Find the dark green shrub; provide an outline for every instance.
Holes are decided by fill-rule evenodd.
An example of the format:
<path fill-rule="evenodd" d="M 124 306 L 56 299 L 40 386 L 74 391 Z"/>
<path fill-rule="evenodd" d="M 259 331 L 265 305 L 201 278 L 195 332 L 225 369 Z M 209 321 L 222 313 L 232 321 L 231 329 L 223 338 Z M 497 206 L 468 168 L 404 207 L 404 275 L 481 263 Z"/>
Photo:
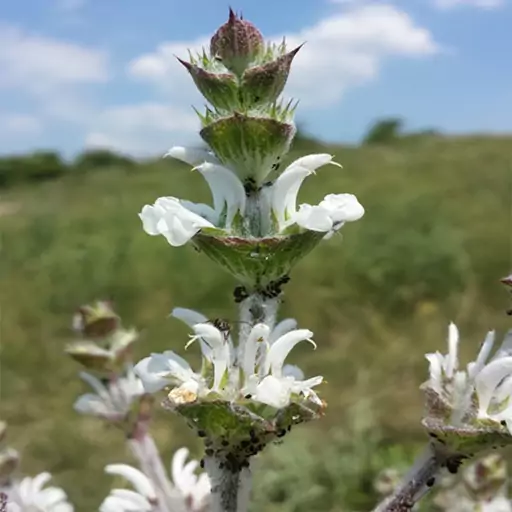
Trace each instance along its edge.
<path fill-rule="evenodd" d="M 100 168 L 117 167 L 130 168 L 136 165 L 135 161 L 125 155 L 121 155 L 112 151 L 104 149 L 96 149 L 92 150 L 87 150 L 77 156 L 73 164 L 74 169 L 81 172 L 86 172 Z"/>

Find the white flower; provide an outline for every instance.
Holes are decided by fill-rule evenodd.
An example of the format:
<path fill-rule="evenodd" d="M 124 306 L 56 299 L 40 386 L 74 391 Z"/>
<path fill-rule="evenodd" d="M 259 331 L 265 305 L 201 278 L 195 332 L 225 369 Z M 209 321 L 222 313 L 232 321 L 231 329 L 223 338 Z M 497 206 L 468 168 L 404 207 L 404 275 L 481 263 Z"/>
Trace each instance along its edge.
<path fill-rule="evenodd" d="M 153 206 L 147 205 L 143 207 L 142 211 L 139 215 L 143 223 L 143 229 L 150 235 L 163 235 L 172 246 L 182 246 L 196 235 L 202 228 L 215 228 L 222 229 L 229 233 L 237 215 L 243 215 L 245 210 L 246 198 L 244 186 L 238 177 L 230 170 L 220 165 L 214 157 L 206 151 L 177 147 L 172 149 L 167 154 L 192 165 L 200 172 L 207 182 L 211 190 L 213 201 L 213 208 L 204 204 L 198 204 L 171 197 L 163 197 L 158 199 Z"/>
<path fill-rule="evenodd" d="M 176 404 L 191 402 L 212 392 L 219 394 L 227 401 L 245 400 L 250 399 L 279 409 L 287 406 L 291 401 L 304 398 L 319 405 L 323 404 L 312 388 L 320 384 L 323 380 L 320 376 L 305 380 L 301 370 L 294 366 L 284 364 L 285 359 L 294 346 L 303 341 L 308 341 L 316 347 L 311 339 L 313 332 L 303 329 L 295 329 L 297 323 L 292 319 L 285 319 L 272 330 L 264 324 L 257 324 L 252 327 L 241 351 L 234 348 L 230 335 L 206 320 L 204 316 L 194 311 L 176 307 L 172 315 L 184 321 L 193 329 L 194 333 L 186 347 L 195 341 L 200 341 L 206 366 L 213 367 L 213 375 L 207 378 L 195 373 L 184 360 L 172 352 L 161 354 L 153 354 L 139 363 L 134 369 L 145 384 L 146 389 L 156 391 L 170 384 L 177 386 L 168 395 L 169 399 Z"/>
<path fill-rule="evenodd" d="M 187 361 L 172 351 L 165 351 L 163 354 L 153 353 L 139 362 L 134 369 L 135 374 L 141 379 L 145 390 L 149 393 L 153 393 L 171 385 L 179 386 L 188 383 L 201 381 L 201 376 L 195 373 L 191 368 Z"/>
<path fill-rule="evenodd" d="M 8 512 L 74 512 L 74 507 L 68 502 L 66 493 L 61 488 L 55 487 L 44 487 L 52 477 L 49 472 L 44 472 L 34 477 L 25 477 L 20 482 L 16 482 L 7 489 L 8 501 Z"/>
<path fill-rule="evenodd" d="M 183 447 L 176 451 L 172 461 L 171 470 L 173 482 L 184 498 L 189 510 L 193 512 L 200 512 L 207 506 L 211 491 L 211 486 L 210 481 L 206 473 L 202 473 L 198 477 L 195 472 L 198 466 L 197 460 L 192 460 L 185 464 L 187 458 L 189 453 L 188 449 Z"/>
<path fill-rule="evenodd" d="M 105 472 L 109 474 L 121 476 L 130 482 L 135 489 L 135 491 L 127 489 L 113 489 L 100 506 L 99 512 L 147 512 L 156 511 L 157 495 L 153 484 L 146 475 L 134 467 L 124 464 L 113 464 L 105 466 Z"/>
<path fill-rule="evenodd" d="M 175 511 L 202 512 L 208 503 L 211 488 L 208 477 L 205 472 L 197 476 L 195 472 L 198 466 L 198 462 L 193 460 L 185 464 L 189 451 L 185 448 L 180 448 L 174 455 L 171 469 L 174 486 L 171 486 L 169 492 L 159 498 L 153 482 L 141 471 L 131 466 L 124 464 L 113 464 L 106 466 L 105 472 L 112 475 L 118 475 L 129 481 L 135 490 L 123 489 L 113 489 L 100 506 L 100 512 L 148 512 L 164 510 Z M 165 501 L 164 507 L 159 508 L 159 499 Z"/>
<path fill-rule="evenodd" d="M 492 359 L 488 361 L 495 339 L 495 331 L 490 331 L 483 342 L 476 360 L 468 364 L 465 371 L 459 370 L 458 352 L 459 334 L 456 326 L 452 323 L 449 328 L 448 345 L 448 354 L 444 356 L 438 352 L 425 355 L 430 364 L 430 380 L 423 385 L 433 390 L 453 410 L 451 421 L 454 425 L 459 423 L 468 413 L 472 413 L 472 398 L 476 395 L 478 406 L 476 412 L 476 418 L 506 423 L 509 430 L 512 434 L 512 365 L 510 350 L 512 342 L 512 331 L 508 333 L 500 348 Z"/>
<path fill-rule="evenodd" d="M 296 224 L 305 229 L 321 232 L 330 233 L 342 227 L 345 222 L 356 221 L 364 215 L 364 209 L 355 196 L 350 194 L 329 194 L 317 205 L 302 204 L 297 211 L 296 203 L 298 192 L 305 178 L 314 173 L 316 169 L 327 164 L 340 165 L 334 162 L 330 154 L 313 154 L 298 159 L 288 166 L 271 187 L 271 206 L 273 214 L 277 222 L 278 232 L 281 232 L 291 225 Z"/>
<path fill-rule="evenodd" d="M 178 199 L 171 197 L 163 197 L 158 199 L 153 206 L 145 205 L 139 215 L 143 223 L 143 229 L 150 235 L 154 236 L 159 235 L 163 235 L 172 246 L 182 246 L 203 228 L 208 227 L 215 227 L 212 223 L 197 213 L 193 212 L 182 204 Z"/>
<path fill-rule="evenodd" d="M 74 405 L 75 410 L 79 413 L 102 417 L 109 420 L 122 420 L 130 410 L 133 402 L 144 393 L 142 382 L 134 373 L 133 368 L 129 367 L 126 376 L 111 380 L 107 385 L 103 384 L 97 377 L 85 372 L 80 373 L 81 378 L 91 386 L 96 393 L 88 393 L 83 395 L 78 398 Z"/>

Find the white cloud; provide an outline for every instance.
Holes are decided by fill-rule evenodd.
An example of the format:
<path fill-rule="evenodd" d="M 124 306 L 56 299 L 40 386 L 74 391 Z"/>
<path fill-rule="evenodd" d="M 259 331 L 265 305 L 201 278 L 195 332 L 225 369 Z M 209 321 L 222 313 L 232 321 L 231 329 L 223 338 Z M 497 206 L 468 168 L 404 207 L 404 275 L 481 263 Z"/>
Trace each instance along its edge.
<path fill-rule="evenodd" d="M 17 27 L 6 25 L 0 25 L 0 84 L 0 88 L 16 90 L 38 96 L 44 96 L 57 93 L 60 89 L 85 84 L 103 83 L 107 81 L 109 77 L 107 54 L 103 51 L 89 48 L 76 44 L 38 35 L 30 34 Z"/>
<path fill-rule="evenodd" d="M 505 0 L 433 0 L 434 6 L 441 9 L 449 9 L 457 7 L 472 7 L 491 10 L 501 7 L 505 5 Z"/>
<path fill-rule="evenodd" d="M 300 99 L 302 106 L 310 107 L 327 106 L 339 101 L 346 90 L 374 79 L 385 60 L 399 57 L 416 58 L 437 53 L 439 48 L 428 30 L 417 25 L 406 13 L 391 5 L 372 4 L 352 7 L 342 12 L 337 12 L 298 32 L 286 34 L 286 39 L 290 48 L 307 41 L 295 59 L 286 93 Z M 163 93 L 177 101 L 187 101 L 197 103 L 200 99 L 187 72 L 176 60 L 174 55 L 186 58 L 188 49 L 198 50 L 209 42 L 207 37 L 187 42 L 182 41 L 161 43 L 152 53 L 140 56 L 129 64 L 129 73 L 132 77 L 152 83 Z"/>
<path fill-rule="evenodd" d="M 176 137 L 178 133 L 191 134 L 198 129 L 199 121 L 193 111 L 181 109 L 173 106 L 159 103 L 141 103 L 143 104 L 119 106 L 107 109 L 96 119 L 94 129 L 86 136 L 86 146 L 108 148 L 142 156 L 158 152 L 165 152 L 173 143 L 172 136 Z"/>
<path fill-rule="evenodd" d="M 40 119 L 31 115 L 11 113 L 0 113 L 0 126 L 3 134 L 18 135 L 23 135 L 41 133 L 43 125 Z"/>

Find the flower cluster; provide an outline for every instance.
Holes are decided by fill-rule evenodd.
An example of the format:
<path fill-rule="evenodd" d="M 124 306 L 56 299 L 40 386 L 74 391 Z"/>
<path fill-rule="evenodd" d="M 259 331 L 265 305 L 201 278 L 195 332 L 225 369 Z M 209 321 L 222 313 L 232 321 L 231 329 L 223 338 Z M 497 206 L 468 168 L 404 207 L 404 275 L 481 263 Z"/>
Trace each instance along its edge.
<path fill-rule="evenodd" d="M 259 444 L 263 445 L 277 436 L 282 436 L 291 425 L 312 418 L 325 406 L 313 389 L 323 381 L 321 375 L 305 380 L 302 371 L 294 365 L 284 365 L 285 359 L 294 346 L 303 341 L 307 341 L 316 346 L 312 340 L 313 333 L 305 329 L 296 329 L 296 322 L 291 319 L 283 320 L 272 329 L 267 325 L 260 323 L 251 328 L 244 345 L 235 346 L 229 332 L 211 323 L 202 314 L 183 308 L 176 308 L 171 315 L 186 322 L 194 332 L 187 346 L 196 341 L 200 344 L 203 362 L 201 372 L 195 372 L 185 359 L 171 351 L 152 355 L 137 363 L 135 373 L 139 376 L 147 392 L 156 392 L 166 387 L 170 388 L 166 402 L 167 406 L 179 412 L 190 420 L 203 437 L 214 438 L 220 426 L 215 415 L 202 415 L 201 410 L 215 407 L 224 411 L 218 418 L 222 423 L 230 413 L 239 418 L 245 417 L 250 420 L 245 424 L 241 420 L 234 430 L 226 433 L 222 443 L 227 449 L 234 444 L 241 443 L 261 429 Z"/>
<path fill-rule="evenodd" d="M 132 329 L 127 330 L 122 327 L 119 317 L 113 310 L 110 301 L 98 301 L 94 304 L 82 306 L 73 317 L 73 329 L 82 338 L 71 343 L 66 347 L 67 354 L 87 368 L 101 373 L 115 373 L 129 361 L 132 347 L 137 338 L 137 332 Z"/>
<path fill-rule="evenodd" d="M 66 493 L 59 487 L 44 487 L 51 479 L 51 474 L 47 472 L 40 473 L 34 477 L 26 477 L 19 479 L 14 476 L 19 463 L 19 454 L 14 450 L 4 445 L 6 436 L 7 425 L 0 421 L 0 441 L 1 445 L 0 456 L 0 494 L 6 498 L 7 506 L 7 512 L 73 512 L 74 508 L 68 501 Z"/>
<path fill-rule="evenodd" d="M 189 512 L 206 512 L 209 506 L 210 484 L 207 474 L 203 473 L 198 477 L 195 473 L 198 466 L 198 461 L 193 460 L 186 463 L 189 451 L 185 448 L 181 448 L 174 453 L 171 470 L 175 492 L 170 495 L 166 504 L 159 503 L 157 491 L 154 484 L 145 473 L 131 466 L 124 464 L 111 464 L 105 467 L 105 472 L 112 475 L 118 475 L 131 483 L 135 490 L 121 489 L 113 489 L 100 506 L 100 512 L 128 512 L 132 511 L 143 512 L 164 511 L 166 506 L 169 511 L 182 510 Z"/>
<path fill-rule="evenodd" d="M 175 453 L 172 464 L 172 482 L 163 466 L 155 444 L 149 433 L 153 401 L 150 395 L 145 392 L 142 382 L 134 371 L 129 350 L 125 350 L 136 340 L 135 331 L 124 331 L 119 318 L 113 311 L 112 304 L 101 301 L 93 305 L 81 307 L 73 322 L 76 331 L 93 338 L 89 343 L 91 348 L 88 352 L 88 358 L 76 358 L 76 351 L 71 352 L 72 357 L 91 370 L 79 374 L 95 393 L 87 393 L 79 397 L 74 405 L 75 410 L 82 414 L 99 418 L 108 423 L 122 428 L 127 438 L 128 446 L 140 464 L 141 470 L 125 464 L 110 464 L 104 470 L 109 474 L 120 476 L 132 483 L 135 490 L 120 488 L 113 489 L 100 506 L 100 512 L 175 512 L 205 512 L 209 511 L 210 482 L 206 474 L 196 475 L 197 461 L 185 462 L 189 451 L 182 447 Z M 126 338 L 126 332 L 130 332 L 130 343 L 117 345 L 111 341 Z"/>
<path fill-rule="evenodd" d="M 353 194 L 329 194 L 317 205 L 297 204 L 297 196 L 303 181 L 321 167 L 331 163 L 339 167 L 330 154 L 312 154 L 296 159 L 278 174 L 296 131 L 293 121 L 294 108 L 291 102 L 285 104 L 279 99 L 288 78 L 292 61 L 301 47 L 288 51 L 284 42 L 280 45 L 266 45 L 260 32 L 250 23 L 230 11 L 229 20 L 212 36 L 209 55 L 206 51 L 187 62 L 180 60 L 192 77 L 196 86 L 210 104 L 205 115 L 200 115 L 202 126 L 200 134 L 209 149 L 174 147 L 166 154 L 190 165 L 202 175 L 211 190 L 213 205 L 199 204 L 174 197 L 161 197 L 152 205 L 145 205 L 139 215 L 145 232 L 153 236 L 161 235 L 173 246 L 182 246 L 188 242 L 225 268 L 244 284 L 256 287 L 280 278 L 324 238 L 328 238 L 346 223 L 360 219 L 365 211 Z"/>
<path fill-rule="evenodd" d="M 332 161 L 332 156 L 328 154 L 315 154 L 300 158 L 289 165 L 278 178 L 263 188 L 265 208 L 260 208 L 259 217 L 256 222 L 247 215 L 248 202 L 244 185 L 234 172 L 223 166 L 206 150 L 173 147 L 168 154 L 191 165 L 200 172 L 209 185 L 213 199 L 213 208 L 208 205 L 193 203 L 171 197 L 164 197 L 157 200 L 153 206 L 145 205 L 140 214 L 144 230 L 151 235 L 163 235 L 172 246 L 181 246 L 188 242 L 201 230 L 223 237 L 236 236 L 269 237 L 282 236 L 307 230 L 330 235 L 341 228 L 346 222 L 355 221 L 363 217 L 364 209 L 353 194 L 329 194 L 317 205 L 301 204 L 297 209 L 297 196 L 302 182 L 318 168 L 327 164 L 339 165 Z M 255 225 L 259 228 L 256 233 L 250 229 Z"/>
<path fill-rule="evenodd" d="M 243 352 L 233 344 L 230 334 L 207 322 L 206 318 L 194 311 L 176 307 L 172 314 L 188 323 L 194 332 L 187 346 L 197 340 L 200 344 L 203 358 L 203 372 L 199 373 L 194 372 L 186 361 L 172 351 L 152 355 L 136 364 L 135 371 L 142 380 L 147 391 L 154 392 L 171 385 L 175 386 L 169 393 L 169 401 L 175 405 L 195 402 L 199 399 L 213 397 L 232 402 L 248 403 L 254 402 L 251 406 L 266 405 L 279 409 L 286 407 L 293 401 L 301 403 L 306 399 L 321 407 L 322 403 L 312 388 L 322 382 L 322 376 L 303 381 L 303 374 L 297 367 L 283 366 L 288 353 L 301 341 L 307 341 L 316 346 L 311 339 L 313 333 L 305 329 L 294 329 L 295 321 L 291 319 L 285 320 L 279 324 L 272 330 L 266 324 L 256 324 L 250 331 Z"/>
<path fill-rule="evenodd" d="M 448 352 L 445 356 L 438 352 L 426 355 L 430 365 L 430 379 L 423 385 L 427 398 L 427 410 L 424 423 L 433 438 L 438 438 L 455 453 L 462 455 L 468 455 L 491 446 L 507 444 L 512 441 L 512 345 L 512 330 L 508 333 L 500 347 L 492 357 L 490 357 L 496 334 L 492 331 L 487 334 L 475 361 L 469 363 L 464 370 L 459 369 L 458 351 L 459 331 L 453 323 L 449 327 L 448 342 Z"/>

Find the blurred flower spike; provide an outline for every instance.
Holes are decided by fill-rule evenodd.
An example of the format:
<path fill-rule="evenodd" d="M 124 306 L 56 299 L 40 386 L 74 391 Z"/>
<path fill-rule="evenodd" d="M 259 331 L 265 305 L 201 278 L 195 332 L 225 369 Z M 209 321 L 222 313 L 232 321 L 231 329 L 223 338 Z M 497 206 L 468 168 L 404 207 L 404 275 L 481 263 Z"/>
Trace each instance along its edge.
<path fill-rule="evenodd" d="M 423 422 L 433 441 L 438 453 L 443 453 L 453 462 L 452 469 L 456 470 L 457 462 L 484 450 L 512 444 L 512 330 L 508 333 L 494 356 L 490 357 L 495 339 L 494 331 L 489 332 L 482 344 L 476 360 L 468 364 L 465 370 L 460 370 L 458 356 L 459 334 L 457 327 L 452 323 L 449 328 L 448 343 L 448 352 L 445 356 L 438 352 L 425 355 L 430 364 L 430 379 L 422 386 L 426 395 L 426 414 Z"/>
<path fill-rule="evenodd" d="M 81 339 L 69 343 L 66 348 L 66 353 L 75 360 L 82 364 L 87 369 L 102 373 L 117 373 L 123 369 L 124 365 L 131 361 L 131 349 L 133 344 L 137 339 L 137 333 L 134 329 L 127 330 L 122 327 L 120 318 L 114 311 L 110 302 L 99 301 L 91 305 L 82 306 L 73 317 L 73 329 L 81 335 Z"/>

